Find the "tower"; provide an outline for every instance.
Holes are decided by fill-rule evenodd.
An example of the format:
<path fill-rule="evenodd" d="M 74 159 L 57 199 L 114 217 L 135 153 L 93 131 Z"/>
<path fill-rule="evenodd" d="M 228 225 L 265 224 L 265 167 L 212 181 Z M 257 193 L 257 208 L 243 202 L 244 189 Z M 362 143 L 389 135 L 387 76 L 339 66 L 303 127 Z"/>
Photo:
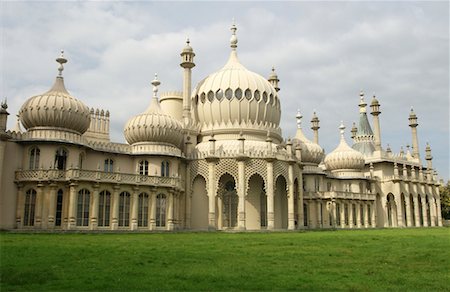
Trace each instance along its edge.
<path fill-rule="evenodd" d="M 180 55 L 182 59 L 180 65 L 184 69 L 183 76 L 183 120 L 185 125 L 189 125 L 191 118 L 191 112 L 190 114 L 191 106 L 191 102 L 190 98 L 191 92 L 191 68 L 195 67 L 194 58 L 195 54 L 190 44 L 189 38 L 187 39 L 186 44 L 182 51 Z"/>
<path fill-rule="evenodd" d="M 313 130 L 314 134 L 314 143 L 319 144 L 318 129 L 319 131 L 320 127 L 319 123 L 320 121 L 316 114 L 316 111 L 314 111 L 313 116 L 311 122 L 311 129 Z"/>
<path fill-rule="evenodd" d="M 417 117 L 412 107 L 409 115 L 409 125 L 411 128 L 412 134 L 412 138 L 413 152 L 412 156 L 417 159 L 420 160 L 419 149 L 418 137 L 417 132 L 417 128 L 418 124 L 417 121 Z"/>
<path fill-rule="evenodd" d="M 279 80 L 274 67 L 272 67 L 272 71 L 270 75 L 269 76 L 268 81 L 270 82 L 277 92 L 280 90 L 279 85 Z"/>
<path fill-rule="evenodd" d="M 371 110 L 372 110 L 371 114 L 373 117 L 374 132 L 375 147 L 375 151 L 381 151 L 381 137 L 380 128 L 379 117 L 378 117 L 381 112 L 379 109 L 380 105 L 374 94 L 371 103 Z"/>

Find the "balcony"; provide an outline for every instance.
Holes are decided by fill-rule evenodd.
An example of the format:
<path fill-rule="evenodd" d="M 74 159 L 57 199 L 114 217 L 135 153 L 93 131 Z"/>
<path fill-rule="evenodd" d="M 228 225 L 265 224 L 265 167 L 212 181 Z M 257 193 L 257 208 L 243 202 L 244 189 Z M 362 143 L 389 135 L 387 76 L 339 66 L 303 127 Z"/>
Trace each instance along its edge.
<path fill-rule="evenodd" d="M 51 169 L 47 170 L 40 169 L 38 170 L 19 170 L 15 172 L 15 182 L 71 182 L 75 181 L 92 182 L 104 183 L 125 184 L 144 186 L 150 186 L 167 187 L 180 189 L 184 189 L 182 181 L 179 177 L 172 177 L 150 176 L 135 174 L 112 172 L 108 172 L 76 169 L 60 170 Z"/>

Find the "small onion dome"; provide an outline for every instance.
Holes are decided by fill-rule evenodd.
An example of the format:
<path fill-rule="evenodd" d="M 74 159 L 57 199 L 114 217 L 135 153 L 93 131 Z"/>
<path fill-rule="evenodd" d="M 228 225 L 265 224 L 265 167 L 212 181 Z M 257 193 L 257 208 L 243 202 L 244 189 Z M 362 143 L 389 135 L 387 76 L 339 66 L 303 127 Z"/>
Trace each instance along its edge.
<path fill-rule="evenodd" d="M 324 156 L 324 150 L 318 144 L 311 141 L 305 136 L 302 130 L 301 122 L 302 116 L 299 110 L 296 115 L 297 123 L 297 131 L 295 136 L 293 139 L 293 145 L 301 145 L 301 158 L 302 162 L 308 163 L 312 163 L 318 165 L 322 160 Z"/>
<path fill-rule="evenodd" d="M 190 45 L 190 42 L 189 37 L 186 41 L 186 45 L 183 49 L 182 53 L 193 53 L 193 49 Z"/>
<path fill-rule="evenodd" d="M 129 144 L 144 143 L 148 142 L 168 144 L 179 147 L 183 137 L 181 123 L 166 113 L 161 109 L 157 95 L 158 89 L 160 82 L 155 74 L 155 78 L 152 82 L 153 88 L 153 97 L 149 107 L 145 112 L 130 119 L 125 126 L 124 133 L 126 139 Z"/>
<path fill-rule="evenodd" d="M 63 64 L 67 62 L 63 55 L 63 50 L 60 57 L 55 60 L 61 65 L 58 67 L 59 73 L 54 84 L 50 90 L 40 95 L 34 96 L 28 99 L 22 106 L 19 112 L 21 122 L 27 130 L 39 130 L 48 128 L 53 129 L 60 129 L 66 131 L 74 132 L 78 134 L 82 134 L 90 127 L 90 110 L 84 103 L 72 96 L 66 89 L 64 83 L 64 79 L 62 76 Z"/>
<path fill-rule="evenodd" d="M 338 170 L 363 170 L 365 162 L 363 154 L 351 148 L 346 142 L 344 136 L 344 126 L 341 122 L 341 126 L 339 127 L 341 135 L 340 143 L 336 149 L 326 156 L 324 162 L 327 169 L 331 171 Z"/>

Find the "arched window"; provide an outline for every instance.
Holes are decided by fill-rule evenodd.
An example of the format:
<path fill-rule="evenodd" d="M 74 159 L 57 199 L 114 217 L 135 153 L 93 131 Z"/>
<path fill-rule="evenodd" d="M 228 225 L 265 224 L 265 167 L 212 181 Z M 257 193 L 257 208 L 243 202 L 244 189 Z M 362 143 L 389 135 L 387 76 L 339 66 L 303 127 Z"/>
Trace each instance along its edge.
<path fill-rule="evenodd" d="M 307 204 L 303 204 L 304 221 L 303 223 L 305 227 L 308 226 L 308 208 Z"/>
<path fill-rule="evenodd" d="M 263 227 L 267 227 L 267 199 L 266 195 L 264 191 L 261 191 L 260 196 L 260 226 Z"/>
<path fill-rule="evenodd" d="M 30 151 L 29 168 L 30 170 L 37 169 L 39 168 L 40 154 L 40 149 L 37 147 L 33 147 Z"/>
<path fill-rule="evenodd" d="M 23 225 L 26 226 L 34 226 L 35 202 L 36 204 L 36 191 L 33 189 L 31 189 L 26 192 L 25 199 L 25 203 L 24 218 Z"/>
<path fill-rule="evenodd" d="M 165 227 L 166 225 L 166 195 L 164 194 L 158 194 L 156 200 L 156 226 L 159 227 Z"/>
<path fill-rule="evenodd" d="M 104 172 L 113 172 L 114 162 L 112 159 L 106 159 L 104 162 Z"/>
<path fill-rule="evenodd" d="M 98 226 L 102 227 L 111 225 L 110 224 L 110 214 L 111 196 L 111 192 L 105 190 L 99 193 L 99 200 L 98 221 Z"/>
<path fill-rule="evenodd" d="M 170 168 L 169 170 L 170 165 L 168 161 L 162 161 L 161 164 L 161 176 L 165 177 L 169 177 L 169 172 Z"/>
<path fill-rule="evenodd" d="M 138 198 L 138 226 L 141 227 L 147 227 L 148 225 L 148 202 L 149 198 L 148 194 L 144 193 L 141 193 Z"/>
<path fill-rule="evenodd" d="M 61 170 L 65 170 L 66 168 L 67 155 L 67 151 L 65 149 L 61 148 L 60 148 L 56 151 L 55 158 L 55 169 Z"/>
<path fill-rule="evenodd" d="M 125 227 L 129 226 L 130 208 L 130 194 L 127 192 L 122 192 L 119 196 L 119 226 L 123 226 Z"/>
<path fill-rule="evenodd" d="M 147 160 L 143 160 L 139 162 L 139 174 L 142 175 L 148 175 L 149 171 L 149 162 Z"/>
<path fill-rule="evenodd" d="M 63 190 L 61 189 L 57 191 L 56 205 L 55 224 L 55 226 L 61 226 L 62 220 L 63 199 Z"/>
<path fill-rule="evenodd" d="M 90 197 L 90 191 L 86 189 L 83 189 L 78 192 L 77 209 L 77 226 L 89 226 L 89 217 Z"/>

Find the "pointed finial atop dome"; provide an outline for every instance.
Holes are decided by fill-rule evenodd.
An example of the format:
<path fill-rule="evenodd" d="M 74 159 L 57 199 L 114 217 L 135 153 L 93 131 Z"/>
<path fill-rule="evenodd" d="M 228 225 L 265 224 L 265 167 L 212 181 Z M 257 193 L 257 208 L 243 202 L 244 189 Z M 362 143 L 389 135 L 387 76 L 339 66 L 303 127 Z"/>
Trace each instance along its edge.
<path fill-rule="evenodd" d="M 151 83 L 153 86 L 153 91 L 155 99 L 157 97 L 158 87 L 161 83 L 158 79 L 157 73 L 155 73 L 155 77 L 153 81 Z"/>
<path fill-rule="evenodd" d="M 297 111 L 296 117 L 297 121 L 297 128 L 299 129 L 303 128 L 301 126 L 301 120 L 303 116 L 302 115 L 300 112 L 299 108 Z"/>
<path fill-rule="evenodd" d="M 346 128 L 343 123 L 343 121 L 341 121 L 341 123 L 339 127 L 341 139 L 344 139 L 345 128 Z"/>
<path fill-rule="evenodd" d="M 232 35 L 230 39 L 230 45 L 233 50 L 236 50 L 238 41 L 236 34 L 237 28 L 235 24 L 235 21 L 233 17 L 231 29 L 232 33 Z"/>
<path fill-rule="evenodd" d="M 362 113 L 366 112 L 366 108 L 367 104 L 364 99 L 364 93 L 361 89 L 360 94 L 360 101 L 359 105 L 360 109 L 360 113 Z"/>
<path fill-rule="evenodd" d="M 62 78 L 62 72 L 64 69 L 63 64 L 67 63 L 67 59 L 64 56 L 64 50 L 61 50 L 61 52 L 60 56 L 56 59 L 56 63 L 57 62 L 60 64 L 58 68 L 60 78 L 61 76 Z"/>

